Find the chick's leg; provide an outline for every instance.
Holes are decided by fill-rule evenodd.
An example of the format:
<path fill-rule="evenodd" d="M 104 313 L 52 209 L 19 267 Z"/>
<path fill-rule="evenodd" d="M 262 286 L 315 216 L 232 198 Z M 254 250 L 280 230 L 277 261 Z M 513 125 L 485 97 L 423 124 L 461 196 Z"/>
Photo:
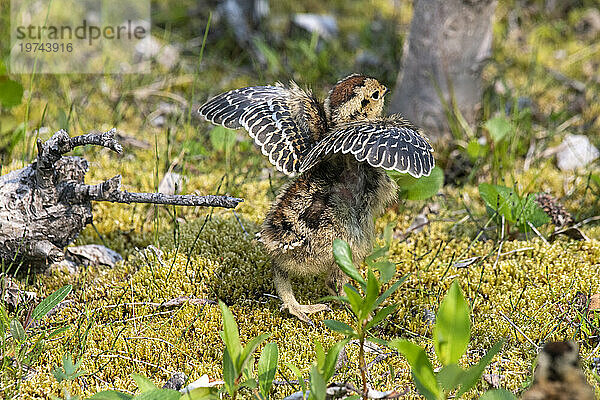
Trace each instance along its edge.
<path fill-rule="evenodd" d="M 350 281 L 347 275 L 338 267 L 335 264 L 328 276 L 327 281 L 327 287 L 329 292 L 334 296 L 344 296 L 345 294 L 343 289 L 344 285 Z"/>
<path fill-rule="evenodd" d="M 307 314 L 311 314 L 316 312 L 329 310 L 328 306 L 324 304 L 302 305 L 298 303 L 294 296 L 290 280 L 287 272 L 282 269 L 274 262 L 273 264 L 274 268 L 274 282 L 277 293 L 283 302 L 282 309 L 287 309 L 290 313 L 298 318 L 302 321 L 311 325 L 313 325 L 312 321 L 308 318 Z"/>

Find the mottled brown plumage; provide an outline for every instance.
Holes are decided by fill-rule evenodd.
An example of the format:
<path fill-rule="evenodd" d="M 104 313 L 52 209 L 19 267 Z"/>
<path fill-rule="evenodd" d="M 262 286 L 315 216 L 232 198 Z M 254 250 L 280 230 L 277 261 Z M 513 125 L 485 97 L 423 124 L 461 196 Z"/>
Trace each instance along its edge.
<path fill-rule="evenodd" d="M 333 239 L 338 238 L 346 240 L 351 246 L 355 260 L 361 261 L 371 250 L 374 231 L 374 220 L 395 197 L 396 188 L 383 169 L 405 172 L 417 177 L 429 174 L 434 164 L 431 145 L 421 135 L 418 129 L 398 115 L 382 118 L 383 98 L 387 89 L 375 79 L 360 75 L 352 75 L 337 82 L 322 105 L 309 91 L 303 91 L 293 81 L 287 89 L 282 85 L 253 87 L 234 90 L 217 96 L 201 107 L 199 111 L 207 120 L 231 128 L 245 127 L 262 151 L 279 170 L 290 176 L 301 174 L 282 188 L 266 217 L 259 236 L 273 261 L 275 286 L 285 308 L 305 322 L 310 322 L 306 314 L 328 309 L 324 304 L 300 305 L 295 299 L 289 278 L 290 274 L 305 276 L 326 273 L 333 291 L 338 292 L 346 280 L 334 261 L 332 251 Z"/>
<path fill-rule="evenodd" d="M 594 390 L 588 383 L 582 370 L 579 364 L 578 349 L 577 345 L 573 342 L 552 342 L 546 344 L 542 349 L 539 354 L 533 382 L 531 386 L 524 394 L 522 400 L 594 400 Z"/>

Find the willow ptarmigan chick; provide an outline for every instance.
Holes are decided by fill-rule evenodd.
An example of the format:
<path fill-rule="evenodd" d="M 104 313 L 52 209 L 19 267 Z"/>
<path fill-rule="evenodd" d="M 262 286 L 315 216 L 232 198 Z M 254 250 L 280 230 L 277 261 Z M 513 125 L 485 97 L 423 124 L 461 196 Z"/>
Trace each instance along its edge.
<path fill-rule="evenodd" d="M 573 342 L 552 342 L 546 344 L 542 349 L 539 354 L 533 382 L 531 386 L 524 394 L 522 400 L 594 400 L 594 389 L 589 385 L 579 364 L 578 349 L 577 345 Z"/>
<path fill-rule="evenodd" d="M 301 305 L 296 301 L 288 274 L 302 275 L 328 274 L 329 285 L 338 292 L 346 280 L 333 259 L 332 245 L 335 238 L 341 238 L 351 245 L 354 260 L 361 261 L 371 251 L 374 232 L 374 221 L 396 197 L 396 186 L 383 169 L 394 170 L 417 177 L 429 175 L 434 165 L 433 149 L 416 127 L 398 115 L 381 117 L 387 88 L 373 78 L 355 74 L 340 80 L 331 90 L 323 103 L 319 102 L 310 91 L 305 91 L 292 82 L 287 88 L 281 84 L 242 88 L 218 95 L 199 108 L 199 112 L 206 120 L 230 128 L 245 128 L 263 153 L 278 170 L 289 176 L 299 176 L 282 188 L 266 217 L 259 236 L 273 262 L 275 287 L 283 302 L 283 307 L 303 321 L 311 323 L 306 314 L 328 309 L 324 304 Z"/>

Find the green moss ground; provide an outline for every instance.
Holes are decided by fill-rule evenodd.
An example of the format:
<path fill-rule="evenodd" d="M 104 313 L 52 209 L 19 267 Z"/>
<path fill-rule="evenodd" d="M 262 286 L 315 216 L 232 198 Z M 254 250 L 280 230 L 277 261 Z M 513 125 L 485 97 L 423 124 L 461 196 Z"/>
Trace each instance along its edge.
<path fill-rule="evenodd" d="M 198 218 L 179 226 L 179 241 L 175 242 L 172 229 L 164 229 L 157 240 L 164 253 L 161 261 L 151 252 L 133 252 L 126 263 L 112 270 L 94 269 L 75 277 L 58 272 L 39 278 L 36 289 L 48 293 L 66 283 L 75 284 L 71 303 L 52 317 L 52 324 L 71 324 L 71 329 L 42 356 L 38 373 L 23 385 L 24 393 L 35 395 L 51 392 L 58 394 L 59 386 L 49 372 L 50 367 L 58 363 L 64 351 L 83 351 L 84 367 L 91 375 L 79 379 L 72 391 L 86 395 L 107 386 L 133 390 L 133 381 L 127 376 L 133 371 L 142 372 L 161 384 L 175 371 L 184 371 L 194 379 L 205 373 L 215 379 L 221 376 L 222 343 L 217 332 L 221 329 L 220 313 L 215 304 L 187 305 L 169 309 L 159 308 L 156 304 L 184 295 L 209 300 L 221 299 L 231 306 L 240 327 L 243 342 L 263 332 L 270 332 L 280 348 L 281 360 L 293 363 L 306 372 L 314 358 L 313 343 L 318 340 L 329 346 L 339 338 L 320 323 L 324 319 L 333 318 L 348 322 L 351 316 L 338 305 L 332 304 L 333 311 L 315 316 L 316 328 L 308 327 L 279 310 L 280 302 L 266 295 L 274 293 L 268 259 L 253 237 L 264 209 L 247 217 L 241 211 L 243 228 L 230 211 L 215 211 L 198 236 L 194 249 L 189 251 L 206 219 Z M 381 337 L 408 337 L 427 347 L 432 355 L 431 327 L 422 320 L 427 310 L 435 312 L 452 279 L 458 279 L 473 307 L 473 337 L 465 363 L 473 363 L 497 340 L 506 339 L 506 346 L 488 370 L 503 376 L 502 385 L 517 392 L 527 381 L 535 352 L 532 345 L 505 320 L 504 314 L 529 338 L 537 342 L 570 338 L 588 343 L 589 337 L 578 328 L 576 298 L 578 292 L 595 293 L 600 286 L 600 241 L 578 242 L 561 239 L 547 246 L 537 238 L 504 242 L 502 253 L 516 252 L 496 259 L 495 240 L 472 241 L 476 227 L 473 223 L 456 224 L 463 216 L 452 216 L 452 211 L 430 216 L 433 222 L 420 233 L 411 235 L 406 241 L 393 241 L 391 260 L 398 262 L 398 276 L 411 275 L 391 301 L 400 303 L 399 309 L 380 330 Z M 390 356 L 389 360 L 373 368 L 372 383 L 378 388 L 411 387 L 408 367 L 399 356 Z M 314 302 L 327 294 L 321 278 L 294 281 L 298 300 Z M 397 233 L 407 229 L 417 208 L 391 209 L 378 222 L 380 231 L 386 223 L 395 221 Z M 452 265 L 456 260 L 490 255 L 483 263 L 459 270 Z M 581 347 L 585 367 L 597 353 L 592 344 Z M 350 367 L 337 379 L 356 379 L 356 370 Z M 289 387 L 277 387 L 277 398 L 291 392 Z M 591 237 L 598 237 L 599 228 L 589 228 L 584 231 Z M 555 171 L 548 170 L 551 182 L 562 177 Z M 388 362 L 395 367 L 396 378 L 389 377 Z M 465 188 L 462 195 L 475 197 L 473 189 Z M 474 204 L 472 212 L 482 214 L 482 206 Z M 267 198 L 267 185 L 256 196 Z M 357 362 L 350 350 L 350 366 Z M 458 195 L 449 190 L 445 197 Z M 103 227 L 103 218 L 99 218 L 98 226 Z"/>
<path fill-rule="evenodd" d="M 244 85 L 292 79 L 311 85 L 320 96 L 339 77 L 355 71 L 354 58 L 361 50 L 370 49 L 388 60 L 370 72 L 392 87 L 411 15 L 411 3 L 402 1 L 396 9 L 386 1 L 272 2 L 274 15 L 300 11 L 333 12 L 339 17 L 340 41 L 311 49 L 309 36 L 298 32 L 273 43 L 283 65 L 258 68 L 232 44 L 231 35 L 216 25 L 209 35 L 204 59 L 197 73 L 198 47 L 183 55 L 179 66 L 169 72 L 156 65 L 152 74 L 136 76 L 37 75 L 30 88 L 28 77 L 20 77 L 30 97 L 28 135 L 20 136 L 14 130 L 28 111 L 25 103 L 0 114 L 2 173 L 24 166 L 32 149 L 31 129 L 47 125 L 52 133 L 64 125 L 72 135 L 115 126 L 121 133 L 149 142 L 149 150 L 126 146 L 122 157 L 92 146 L 73 152 L 90 160 L 89 184 L 120 174 L 127 191 L 152 191 L 172 164 L 185 177 L 183 193 L 226 193 L 246 199 L 236 210 L 240 223 L 231 211 L 96 203 L 94 207 L 94 228 L 87 227 L 76 243 L 103 243 L 127 257 L 125 262 L 113 269 L 89 268 L 74 276 L 58 271 L 21 280 L 23 286 L 44 296 L 68 282 L 75 286 L 67 304 L 45 322 L 53 326 L 71 326 L 63 335 L 47 343 L 31 377 L 21 384 L 22 398 L 48 398 L 65 388 L 84 397 L 106 388 L 135 389 L 129 373 L 140 372 L 161 385 L 174 371 L 184 371 L 193 380 L 206 373 L 213 379 L 221 378 L 221 314 L 214 303 L 218 298 L 229 304 L 238 322 L 243 342 L 266 331 L 280 348 L 280 381 L 293 378 L 282 362 L 291 362 L 307 375 L 313 359 L 316 339 L 328 346 L 341 338 L 323 326 L 322 319 L 351 320 L 347 311 L 333 303 L 332 311 L 314 316 L 315 327 L 308 327 L 278 309 L 267 256 L 253 238 L 278 188 L 286 182 L 240 132 L 231 148 L 216 151 L 210 139 L 210 125 L 187 119 L 188 106 L 175 102 L 183 111 L 167 116 L 165 127 L 154 127 L 146 117 L 172 94 L 180 95 L 190 103 L 198 103 L 219 92 Z M 378 333 L 384 338 L 405 337 L 424 345 L 432 356 L 431 327 L 422 317 L 435 310 L 452 281 L 457 278 L 473 307 L 473 335 L 465 365 L 475 363 L 494 342 L 504 338 L 507 343 L 486 372 L 501 375 L 500 385 L 518 394 L 528 381 L 536 351 L 530 341 L 577 339 L 586 373 L 593 384 L 591 360 L 600 356 L 598 316 L 589 315 L 589 323 L 581 324 L 580 294 L 600 293 L 600 226 L 588 223 L 582 230 L 592 239 L 589 243 L 561 238 L 547 246 L 536 236 L 503 242 L 501 252 L 510 254 L 497 257 L 499 241 L 493 227 L 474 240 L 487 218 L 476 184 L 491 181 L 485 165 L 465 187 L 447 187 L 429 202 L 406 202 L 390 208 L 376 225 L 380 234 L 387 223 L 394 222 L 396 234 L 390 256 L 398 265 L 397 276 L 411 275 L 391 301 L 401 305 Z M 499 4 L 496 17 L 494 55 L 484 75 L 490 91 L 500 81 L 507 89 L 506 95 L 492 95 L 483 112 L 485 118 L 503 111 L 506 102 L 521 95 L 534 99 L 546 118 L 518 131 L 522 137 L 533 138 L 544 148 L 558 144 L 565 133 L 586 133 L 599 146 L 600 49 L 595 38 L 579 34 L 576 27 L 583 12 L 599 3 L 585 0 L 561 17 L 542 17 L 543 1 L 531 2 L 526 8 L 510 0 Z M 588 172 L 598 173 L 598 163 L 589 170 L 566 174 L 557 171 L 551 158 L 535 160 L 528 171 L 523 170 L 524 147 L 511 168 L 499 173 L 505 183 L 528 192 L 548 191 L 561 200 L 578 221 L 600 213 L 597 187 L 588 188 Z M 175 19 L 192 4 L 172 5 L 165 1 L 153 2 L 157 36 L 167 32 L 173 40 L 183 42 L 203 31 L 206 17 Z M 401 357 L 394 354 L 371 369 L 371 382 L 376 389 L 410 388 L 409 398 L 417 398 L 408 367 Z M 86 374 L 72 383 L 59 385 L 50 372 L 66 352 L 82 358 Z M 569 109 L 576 95 L 547 74 L 547 66 L 588 84 L 583 108 L 576 112 Z M 314 302 L 328 294 L 320 277 L 293 281 L 300 302 Z M 431 224 L 405 238 L 401 236 L 424 205 L 438 203 L 440 212 L 429 216 Z M 209 300 L 201 305 L 186 304 L 167 309 L 155 305 L 180 296 Z M 356 349 L 350 346 L 348 367 L 335 380 L 356 379 Z M 134 90 L 164 81 L 156 94 L 135 98 Z M 474 256 L 485 257 L 481 263 L 457 270 L 453 263 Z M 285 385 L 275 387 L 274 398 L 281 398 L 295 389 Z M 442 165 L 451 148 L 435 148 Z M 160 259 L 145 247 L 151 244 L 163 252 Z M 488 385 L 483 382 L 469 398 L 476 398 Z M 0 13 L 5 23 L 8 6 L 0 1 Z M 516 31 L 508 22 L 516 17 L 522 22 Z M 375 19 L 384 27 L 383 33 L 372 28 Z M 566 59 L 556 57 L 557 50 L 566 50 Z M 167 27 L 159 21 L 178 21 Z M 541 229 L 548 236 L 552 226 Z"/>

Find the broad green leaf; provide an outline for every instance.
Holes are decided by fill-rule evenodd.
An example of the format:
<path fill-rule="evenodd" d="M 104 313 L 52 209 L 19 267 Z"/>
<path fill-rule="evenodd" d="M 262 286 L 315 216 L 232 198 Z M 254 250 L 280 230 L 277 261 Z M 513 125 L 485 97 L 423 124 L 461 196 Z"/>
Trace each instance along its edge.
<path fill-rule="evenodd" d="M 328 350 L 322 370 L 323 370 L 323 379 L 327 382 L 329 381 L 335 372 L 335 368 L 340 352 L 349 341 L 345 339 L 336 343 Z"/>
<path fill-rule="evenodd" d="M 399 189 L 402 190 L 412 186 L 417 182 L 418 178 L 414 178 L 414 177 L 407 173 L 402 173 L 392 170 L 388 170 L 390 171 L 386 171 L 387 175 L 394 181 L 395 181 Z"/>
<path fill-rule="evenodd" d="M 447 391 L 451 391 L 457 388 L 462 383 L 462 379 L 465 371 L 456 364 L 449 364 L 441 369 L 437 374 L 437 379 L 443 389 Z"/>
<path fill-rule="evenodd" d="M 444 175 L 443 171 L 439 166 L 434 167 L 429 176 L 424 176 L 416 179 L 408 174 L 403 174 L 393 171 L 387 171 L 388 175 L 396 182 L 399 188 L 399 194 L 400 198 L 410 200 L 425 200 L 437 194 L 444 184 Z"/>
<path fill-rule="evenodd" d="M 483 183 L 479 185 L 479 194 L 484 201 L 488 210 L 488 214 L 493 215 L 496 211 L 500 216 L 504 216 L 507 222 L 514 224 L 516 221 L 512 211 L 519 204 L 518 197 L 511 188 L 504 186 Z"/>
<path fill-rule="evenodd" d="M 306 392 L 306 384 L 302 375 L 302 374 L 298 368 L 294 365 L 288 362 L 284 363 L 284 365 L 290 369 L 297 379 L 300 385 L 301 389 L 304 395 Z"/>
<path fill-rule="evenodd" d="M 136 373 L 132 373 L 131 376 L 132 378 L 136 383 L 140 391 L 143 393 L 151 391 L 157 389 L 157 387 L 151 380 L 144 376 Z"/>
<path fill-rule="evenodd" d="M 242 349 L 239 337 L 239 332 L 237 324 L 229 308 L 221 301 L 219 301 L 219 306 L 221 309 L 223 320 L 223 339 L 232 360 L 236 366 L 241 354 Z"/>
<path fill-rule="evenodd" d="M 216 151 L 227 151 L 231 149 L 235 143 L 236 139 L 236 133 L 232 130 L 219 125 L 212 128 L 209 134 L 211 144 Z"/>
<path fill-rule="evenodd" d="M 252 339 L 244 348 L 240 356 L 238 363 L 236 367 L 236 371 L 240 371 L 242 370 L 252 354 L 260 344 L 271 335 L 266 333 L 258 336 Z"/>
<path fill-rule="evenodd" d="M 388 345 L 397 350 L 405 357 L 411 367 L 412 376 L 419 392 L 428 400 L 437 400 L 441 398 L 442 393 L 438 384 L 431 364 L 425 352 L 421 347 L 406 340 L 396 339 L 391 341 Z"/>
<path fill-rule="evenodd" d="M 375 326 L 380 322 L 386 318 L 392 313 L 394 312 L 399 305 L 398 304 L 394 304 L 389 306 L 384 307 L 377 311 L 377 312 L 370 322 L 369 321 L 365 327 L 365 331 Z"/>
<path fill-rule="evenodd" d="M 255 375 L 255 366 L 254 357 L 252 357 L 247 361 L 249 362 L 245 363 L 244 367 L 242 370 L 242 379 L 245 380 L 252 379 Z"/>
<path fill-rule="evenodd" d="M 550 218 L 544 210 L 539 206 L 535 200 L 535 195 L 529 193 L 520 203 L 518 209 L 514 210 L 514 213 L 516 217 L 516 223 L 520 231 L 531 230 L 527 222 L 529 222 L 536 228 L 550 222 Z"/>
<path fill-rule="evenodd" d="M 397 225 L 397 221 L 394 221 L 387 223 L 385 227 L 384 228 L 383 237 L 385 244 L 384 249 L 388 250 L 392 240 L 395 226 Z"/>
<path fill-rule="evenodd" d="M 367 278 L 366 295 L 362 304 L 361 309 L 360 319 L 362 320 L 366 319 L 376 306 L 375 305 L 377 299 L 379 295 L 380 289 L 379 283 L 376 277 L 373 272 L 369 268 Z"/>
<path fill-rule="evenodd" d="M 402 283 L 404 283 L 409 276 L 409 273 L 401 278 L 396 282 L 389 287 L 383 294 L 379 296 L 375 304 L 376 307 L 382 304 L 385 299 L 395 292 L 399 287 Z"/>
<path fill-rule="evenodd" d="M 319 372 L 316 365 L 313 365 L 310 372 L 310 398 L 317 400 L 325 400 L 326 396 L 326 385 L 327 383 Z"/>
<path fill-rule="evenodd" d="M 492 215 L 497 212 L 497 214 L 504 217 L 508 223 L 515 225 L 522 231 L 530 230 L 528 222 L 537 227 L 550 222 L 550 219 L 544 211 L 535 201 L 535 195 L 531 194 L 522 199 L 513 189 L 500 185 L 492 185 L 483 183 L 479 187 L 479 192 L 486 205 L 489 214 Z M 498 223 L 500 218 L 496 217 Z"/>
<path fill-rule="evenodd" d="M 22 343 L 25 339 L 25 331 L 21 323 L 20 323 L 16 318 L 11 320 L 10 325 L 10 331 L 13 338 L 18 342 Z"/>
<path fill-rule="evenodd" d="M 371 267 L 379 271 L 381 278 L 381 282 L 385 283 L 389 282 L 394 276 L 396 272 L 396 264 L 387 260 L 383 260 L 385 261 L 380 261 L 372 264 Z"/>
<path fill-rule="evenodd" d="M 70 293 L 72 289 L 72 285 L 66 285 L 56 291 L 40 302 L 35 308 L 32 313 L 32 319 L 38 320 L 45 316 L 49 312 L 57 305 Z"/>
<path fill-rule="evenodd" d="M 494 143 L 497 143 L 504 139 L 513 129 L 511 122 L 506 118 L 502 116 L 498 116 L 491 119 L 487 121 L 483 126 L 489 133 L 491 138 Z"/>
<path fill-rule="evenodd" d="M 342 288 L 346 294 L 352 310 L 354 314 L 358 317 L 360 313 L 362 307 L 363 299 L 351 285 L 347 284 Z"/>
<path fill-rule="evenodd" d="M 436 318 L 436 322 L 433 330 L 434 348 L 439 359 L 444 366 L 456 363 L 466 351 L 470 338 L 470 310 L 457 281 L 454 281 L 451 286 L 446 296 L 440 305 Z"/>
<path fill-rule="evenodd" d="M 353 263 L 352 258 L 352 253 L 349 245 L 344 241 L 340 239 L 335 239 L 333 243 L 333 251 L 335 260 L 338 265 L 343 272 L 356 281 L 364 288 L 366 284 L 365 281 L 358 271 Z"/>
<path fill-rule="evenodd" d="M 74 363 L 71 354 L 64 354 L 62 360 L 62 367 L 57 367 L 52 370 L 52 374 L 59 383 L 64 380 L 73 380 L 86 373 L 84 370 L 80 370 L 83 359 L 82 357 Z M 151 389 L 157 388 L 150 382 Z M 136 379 L 134 376 L 134 380 Z"/>
<path fill-rule="evenodd" d="M 169 389 L 155 389 L 150 391 L 144 392 L 133 397 L 134 400 L 179 400 L 182 394 L 177 391 Z"/>
<path fill-rule="evenodd" d="M 68 379 L 68 378 L 63 369 L 59 367 L 57 367 L 52 370 L 52 374 L 57 382 L 60 383 L 63 381 Z"/>
<path fill-rule="evenodd" d="M 81 359 L 75 364 L 74 365 L 72 357 L 70 354 L 67 354 L 63 355 L 63 367 L 67 375 L 70 375 L 74 374 L 78 367 L 80 366 L 82 359 Z M 155 387 L 153 384 L 151 385 Z"/>
<path fill-rule="evenodd" d="M 323 320 L 324 324 L 330 329 L 337 332 L 345 335 L 351 337 L 357 337 L 357 334 L 354 329 L 350 326 L 342 322 L 334 320 Z"/>
<path fill-rule="evenodd" d="M 238 373 L 236 372 L 235 367 L 230 355 L 227 347 L 225 347 L 223 354 L 223 379 L 225 383 L 225 386 L 229 394 L 232 398 L 235 390 L 235 381 L 238 377 Z"/>
<path fill-rule="evenodd" d="M 24 90 L 22 85 L 19 82 L 8 79 L 5 77 L 0 76 L 0 105 L 4 107 L 9 108 L 20 104 L 22 100 Z"/>
<path fill-rule="evenodd" d="M 129 394 L 120 392 L 113 390 L 108 390 L 96 393 L 89 398 L 91 400 L 91 399 L 96 400 L 128 400 L 133 398 L 133 396 Z"/>
<path fill-rule="evenodd" d="M 516 396 L 510 392 L 504 389 L 494 389 L 496 390 L 491 390 L 484 393 L 479 399 L 480 400 L 517 400 Z"/>
<path fill-rule="evenodd" d="M 248 379 L 239 385 L 239 388 L 245 387 L 253 390 L 257 388 L 258 388 L 258 384 L 256 380 L 256 379 L 251 378 L 253 379 Z"/>
<path fill-rule="evenodd" d="M 277 370 L 278 356 L 278 348 L 276 343 L 268 343 L 263 349 L 258 362 L 258 380 L 261 394 L 267 399 Z"/>
<path fill-rule="evenodd" d="M 460 389 L 455 396 L 458 398 L 475 386 L 480 379 L 484 371 L 487 366 L 492 360 L 495 355 L 500 351 L 503 345 L 503 341 L 498 341 L 481 359 L 477 365 L 473 366 L 466 371 L 465 371 Z"/>
<path fill-rule="evenodd" d="M 389 250 L 389 245 L 385 245 L 387 246 L 379 247 L 372 252 L 372 253 L 365 257 L 364 261 L 368 264 L 373 263 L 377 258 L 385 256 Z"/>
<path fill-rule="evenodd" d="M 216 389 L 208 387 L 198 387 L 181 395 L 180 400 L 218 400 L 219 398 L 216 393 Z"/>
<path fill-rule="evenodd" d="M 315 352 L 316 364 L 319 370 L 321 370 L 324 366 L 325 361 L 325 357 L 326 357 L 324 349 L 320 341 L 316 340 L 315 343 Z"/>

